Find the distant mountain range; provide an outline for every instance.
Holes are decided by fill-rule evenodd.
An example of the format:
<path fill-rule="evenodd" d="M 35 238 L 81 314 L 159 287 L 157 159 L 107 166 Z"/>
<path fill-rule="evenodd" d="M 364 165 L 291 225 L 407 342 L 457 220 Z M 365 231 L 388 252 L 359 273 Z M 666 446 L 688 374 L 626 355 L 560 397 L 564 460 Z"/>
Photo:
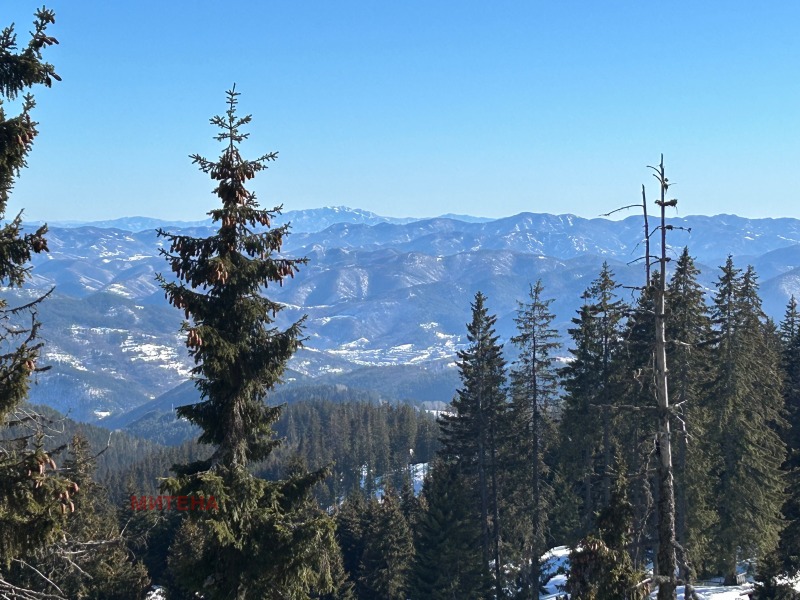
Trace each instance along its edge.
<path fill-rule="evenodd" d="M 384 217 L 368 211 L 340 206 L 284 212 L 275 224 L 292 223 L 292 232 L 316 232 L 338 223 L 374 225 L 380 223 L 404 224 L 423 219 L 410 217 L 406 218 Z M 48 223 L 51 227 L 62 228 L 75 228 L 89 226 L 99 228 L 110 228 L 133 232 L 137 232 L 162 228 L 177 228 L 182 229 L 212 226 L 211 218 L 199 221 L 184 221 L 166 220 L 139 216 L 100 221 L 57 221 Z M 493 219 L 448 213 L 440 218 L 450 218 L 468 222 L 486 222 Z M 31 225 L 38 225 L 43 222 L 31 222 Z"/>
<path fill-rule="evenodd" d="M 644 276 L 640 264 L 631 264 L 641 253 L 642 223 L 637 216 L 618 221 L 526 213 L 495 220 L 455 216 L 413 220 L 387 218 L 364 211 L 339 207 L 285 213 L 293 228 L 283 251 L 288 255 L 309 257 L 309 265 L 283 288 L 270 288 L 266 293 L 287 305 L 283 323 L 308 315 L 306 348 L 292 361 L 289 379 L 333 382 L 347 380 L 349 385 L 372 386 L 387 398 L 449 401 L 457 381 L 451 362 L 457 349 L 463 346 L 472 297 L 479 289 L 487 295 L 490 310 L 498 315 L 498 332 L 504 341 L 512 335 L 517 302 L 525 299 L 529 285 L 541 277 L 563 333 L 580 302 L 580 296 L 607 260 L 621 285 L 640 285 Z M 41 309 L 46 360 L 55 368 L 42 376 L 31 397 L 81 420 L 115 419 L 154 400 L 186 380 L 191 366 L 178 333 L 182 315 L 166 304 L 153 276 L 166 268 L 154 227 L 200 236 L 213 232 L 208 222 L 169 223 L 143 217 L 62 227 L 51 223 L 48 255 L 35 257 L 32 282 L 38 290 L 56 286 L 56 293 Z M 675 254 L 688 245 L 702 271 L 702 283 L 710 290 L 727 255 L 732 254 L 738 267 L 753 264 L 759 274 L 765 310 L 779 320 L 791 294 L 800 295 L 800 219 L 747 219 L 730 215 L 671 218 L 670 242 Z M 422 369 L 440 383 L 414 387 Z M 373 375 L 374 368 L 394 365 L 391 379 Z M 620 289 L 621 296 L 631 300 L 631 291 Z M 366 368 L 370 374 L 367 378 L 354 376 Z"/>

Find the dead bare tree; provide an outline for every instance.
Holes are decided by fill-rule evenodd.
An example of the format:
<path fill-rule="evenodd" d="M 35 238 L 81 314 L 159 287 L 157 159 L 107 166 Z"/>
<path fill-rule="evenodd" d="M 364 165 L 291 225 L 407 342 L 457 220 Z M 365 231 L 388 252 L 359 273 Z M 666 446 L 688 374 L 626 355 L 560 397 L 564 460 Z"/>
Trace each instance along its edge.
<path fill-rule="evenodd" d="M 665 173 L 664 160 L 662 154 L 658 166 L 647 166 L 653 171 L 660 188 L 659 199 L 654 202 L 660 208 L 660 221 L 658 226 L 651 232 L 648 218 L 645 185 L 642 186 L 642 203 L 623 207 L 610 213 L 641 206 L 643 210 L 645 255 L 633 262 L 643 259 L 645 264 L 646 286 L 652 286 L 655 312 L 654 319 L 654 375 L 657 427 L 656 439 L 657 467 L 657 522 L 658 548 L 656 560 L 657 572 L 653 579 L 658 585 L 658 600 L 674 600 L 677 596 L 678 577 L 676 571 L 680 560 L 682 573 L 686 574 L 684 599 L 689 600 L 700 600 L 689 580 L 691 572 L 685 550 L 676 543 L 676 532 L 674 474 L 672 459 L 672 441 L 671 422 L 675 412 L 669 401 L 666 328 L 666 302 L 667 264 L 671 259 L 667 255 L 667 232 L 675 228 L 666 223 L 666 209 L 677 207 L 677 199 L 668 199 L 667 194 L 671 185 Z M 660 233 L 661 247 L 658 255 L 651 254 L 650 238 L 656 231 Z M 651 268 L 655 264 L 658 268 L 657 278 L 651 280 Z"/>
<path fill-rule="evenodd" d="M 658 469 L 658 525 L 659 547 L 658 551 L 659 585 L 658 600 L 672 600 L 676 598 L 677 579 L 676 574 L 677 563 L 676 558 L 674 474 L 672 461 L 671 416 L 669 398 L 665 327 L 666 295 L 666 267 L 668 262 L 666 240 L 667 225 L 665 217 L 666 207 L 676 207 L 677 199 L 667 200 L 666 195 L 670 184 L 665 174 L 663 154 L 658 167 L 648 167 L 655 171 L 655 176 L 660 186 L 660 199 L 655 202 L 660 208 L 660 217 L 661 251 L 658 259 L 659 271 L 654 291 L 655 307 L 655 386 L 658 409 L 658 431 L 657 435 Z"/>

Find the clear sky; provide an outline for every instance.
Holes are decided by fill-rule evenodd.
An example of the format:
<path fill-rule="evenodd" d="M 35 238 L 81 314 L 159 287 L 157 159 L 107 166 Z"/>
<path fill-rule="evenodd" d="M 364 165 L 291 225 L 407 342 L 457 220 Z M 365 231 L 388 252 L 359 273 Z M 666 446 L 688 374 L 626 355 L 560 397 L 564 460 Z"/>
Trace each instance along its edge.
<path fill-rule="evenodd" d="M 646 168 L 663 153 L 681 214 L 735 213 L 745 216 L 800 216 L 797 177 L 800 159 L 800 2 L 704 1 L 540 0 L 271 1 L 51 0 L 58 19 L 51 32 L 61 43 L 46 53 L 64 82 L 37 90 L 39 135 L 8 212 L 25 207 L 28 219 L 101 219 L 138 215 L 187 220 L 201 219 L 214 204 L 211 181 L 186 158 L 195 151 L 213 159 L 220 151 L 208 118 L 224 111 L 224 93 L 234 82 L 241 93 L 241 111 L 255 116 L 245 155 L 277 150 L 280 159 L 252 182 L 262 205 L 284 204 L 286 210 L 343 204 L 393 216 L 431 216 L 449 212 L 497 217 L 525 211 L 595 215 L 640 199 L 640 184 L 654 182 Z M 37 2 L 4 2 L 0 24 L 16 22 L 19 32 L 27 32 Z"/>

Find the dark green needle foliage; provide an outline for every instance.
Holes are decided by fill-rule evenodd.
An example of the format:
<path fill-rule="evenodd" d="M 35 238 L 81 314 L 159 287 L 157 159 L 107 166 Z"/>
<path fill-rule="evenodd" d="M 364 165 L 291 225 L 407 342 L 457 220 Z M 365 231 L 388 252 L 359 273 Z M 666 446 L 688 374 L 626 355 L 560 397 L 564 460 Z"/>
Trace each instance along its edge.
<path fill-rule="evenodd" d="M 720 463 L 719 447 L 708 433 L 714 418 L 708 398 L 704 393 L 713 375 L 711 319 L 703 290 L 697 280 L 699 272 L 685 247 L 675 268 L 668 290 L 667 316 L 668 362 L 670 369 L 670 393 L 672 401 L 679 409 L 679 417 L 676 421 L 675 460 L 676 537 L 678 544 L 685 548 L 689 562 L 698 573 L 707 570 L 710 565 L 708 547 L 711 532 L 717 520 L 713 497 L 713 479 L 707 475 L 718 471 Z M 692 575 L 684 572 L 683 577 Z"/>
<path fill-rule="evenodd" d="M 88 441 L 79 435 L 74 435 L 63 468 L 74 484 L 67 497 L 76 510 L 67 521 L 61 537 L 42 549 L 25 558 L 26 564 L 36 569 L 18 565 L 16 570 L 27 588 L 64 596 L 89 600 L 140 600 L 149 582 L 145 567 L 129 555 L 117 519 L 117 513 L 104 488 L 94 481 L 95 462 Z M 40 576 L 44 574 L 49 582 Z"/>
<path fill-rule="evenodd" d="M 649 588 L 641 583 L 645 578 L 643 574 L 635 569 L 627 549 L 632 529 L 633 508 L 627 497 L 627 481 L 624 474 L 627 468 L 619 456 L 614 467 L 618 474 L 613 483 L 609 503 L 597 516 L 596 522 L 597 530 L 583 540 L 570 554 L 571 569 L 565 590 L 574 598 L 585 600 L 643 600 L 649 596 Z"/>
<path fill-rule="evenodd" d="M 613 448 L 615 435 L 613 406 L 618 400 L 614 359 L 623 347 L 623 328 L 627 307 L 618 297 L 616 291 L 619 286 L 614 280 L 610 267 L 604 263 L 600 273 L 583 295 L 583 304 L 578 313 L 578 317 L 572 319 L 574 327 L 568 330 L 572 340 L 570 352 L 574 358 L 561 372 L 565 392 L 560 437 L 562 444 L 561 458 L 563 473 L 581 500 L 581 536 L 591 531 L 595 514 L 610 501 Z"/>
<path fill-rule="evenodd" d="M 60 79 L 54 72 L 53 66 L 43 61 L 42 49 L 58 42 L 46 33 L 48 26 L 55 22 L 54 12 L 44 9 L 37 11 L 31 38 L 24 47 L 19 48 L 14 25 L 7 27 L 0 32 L 0 220 L 5 217 L 10 194 L 15 180 L 26 165 L 26 160 L 38 133 L 37 124 L 31 115 L 35 105 L 34 96 L 25 91 L 38 84 L 51 85 L 53 79 Z M 36 302 L 24 309 L 10 306 L 6 299 L 0 297 L 0 320 L 3 326 L 0 330 L 0 422 L 4 421 L 27 395 L 30 375 L 36 368 L 35 364 L 41 344 L 37 342 L 38 325 L 34 309 Z M 34 233 L 22 234 L 21 212 L 0 228 L 0 285 L 15 288 L 21 287 L 28 278 L 30 254 L 47 250 L 45 235 L 48 227 L 42 226 Z M 23 95 L 20 114 L 7 115 L 6 103 Z"/>
<path fill-rule="evenodd" d="M 514 545 L 521 550 L 519 564 L 524 565 L 520 574 L 521 586 L 526 597 L 538 597 L 540 576 L 539 558 L 548 550 L 550 516 L 554 503 L 551 471 L 545 459 L 556 440 L 556 429 L 552 416 L 558 390 L 558 384 L 554 354 L 560 346 L 557 331 L 551 326 L 555 317 L 549 308 L 553 300 L 544 298 L 544 288 L 540 280 L 530 287 L 528 302 L 519 304 L 516 318 L 517 334 L 511 340 L 520 353 L 511 370 L 512 422 L 514 433 L 510 450 L 513 472 L 510 486 L 513 499 L 508 508 L 509 524 L 505 529 L 513 535 Z"/>
<path fill-rule="evenodd" d="M 800 571 L 800 316 L 796 299 L 792 297 L 787 307 L 785 317 L 781 325 L 781 335 L 784 373 L 784 384 L 783 391 L 788 424 L 784 431 L 784 439 L 787 445 L 787 459 L 783 468 L 787 472 L 788 496 L 782 512 L 787 520 L 787 526 L 781 534 L 779 547 L 780 565 L 784 573 L 794 576 Z"/>
<path fill-rule="evenodd" d="M 337 540 L 342 552 L 344 568 L 351 582 L 355 583 L 359 581 L 361 576 L 361 558 L 364 552 L 365 534 L 368 523 L 368 503 L 361 490 L 357 489 L 350 492 L 338 511 L 336 515 L 336 530 Z"/>
<path fill-rule="evenodd" d="M 238 146 L 249 136 L 240 129 L 251 121 L 251 116 L 236 116 L 237 92 L 228 91 L 228 110 L 225 115 L 212 118 L 211 123 L 222 130 L 215 138 L 227 145 L 215 163 L 195 154 L 190 158 L 218 184 L 214 191 L 223 206 L 208 213 L 219 228 L 214 236 L 203 238 L 157 232 L 168 241 L 168 250 L 162 250 L 178 282 L 159 279 L 170 303 L 185 312 L 187 319 L 183 326 L 190 354 L 197 364 L 192 373 L 203 398 L 200 403 L 179 408 L 178 413 L 204 430 L 199 441 L 218 447 L 212 463 L 240 467 L 265 458 L 275 446 L 271 426 L 278 419 L 279 409 L 266 406 L 262 401 L 269 390 L 279 381 L 288 361 L 300 345 L 302 320 L 281 331 L 274 326 L 274 319 L 283 306 L 261 295 L 261 290 L 290 278 L 307 259 L 287 259 L 279 254 L 290 225 L 264 230 L 280 212 L 280 207 L 270 210 L 259 209 L 254 193 L 245 189 L 245 184 L 277 157 L 277 153 L 268 153 L 254 160 L 243 159 Z"/>
<path fill-rule="evenodd" d="M 251 161 L 243 158 L 238 147 L 249 136 L 241 130 L 252 118 L 236 115 L 238 92 L 228 91 L 227 112 L 210 120 L 221 131 L 215 138 L 225 145 L 217 162 L 193 155 L 193 162 L 213 179 L 221 206 L 209 213 L 219 230 L 207 239 L 159 232 L 167 244 L 163 252 L 177 281 L 158 276 L 169 302 L 186 313 L 182 330 L 195 365 L 193 373 L 202 401 L 179 409 L 178 414 L 202 428 L 199 441 L 215 448 L 210 459 L 175 468 L 178 476 L 165 482 L 163 488 L 174 495 L 214 496 L 220 510 L 190 512 L 173 545 L 169 566 L 185 591 L 202 594 L 206 599 L 299 598 L 335 590 L 332 568 L 338 561 L 332 518 L 308 508 L 308 491 L 326 475 L 323 471 L 307 474 L 296 473 L 281 482 L 257 479 L 246 469 L 249 463 L 266 459 L 277 444 L 272 429 L 281 409 L 265 405 L 265 397 L 281 377 L 287 362 L 301 343 L 302 320 L 280 330 L 274 321 L 283 307 L 263 295 L 262 290 L 293 276 L 305 259 L 290 259 L 279 254 L 289 225 L 269 228 L 280 209 L 260 210 L 254 194 L 244 185 L 278 156 L 271 152 Z"/>
<path fill-rule="evenodd" d="M 452 403 L 451 412 L 443 414 L 440 419 L 442 446 L 440 456 L 445 462 L 456 465 L 468 488 L 472 488 L 476 519 L 481 529 L 481 546 L 485 563 L 495 562 L 495 583 L 498 597 L 502 589 L 501 528 L 500 518 L 502 497 L 501 486 L 509 421 L 507 417 L 508 405 L 505 392 L 505 363 L 495 330 L 496 316 L 488 314 L 485 295 L 478 291 L 472 304 L 472 321 L 467 325 L 469 346 L 466 350 L 459 352 L 457 366 L 460 372 L 462 385 Z"/>
<path fill-rule="evenodd" d="M 483 563 L 480 541 L 481 530 L 474 518 L 474 512 L 469 505 L 470 492 L 465 486 L 465 481 L 454 464 L 436 461 L 423 486 L 424 508 L 416 529 L 416 557 L 412 574 L 412 592 L 410 597 L 415 599 L 446 600 L 457 598 L 465 600 L 477 600 L 488 597 L 490 593 L 490 580 L 487 563 Z"/>
<path fill-rule="evenodd" d="M 744 557 L 764 557 L 775 549 L 783 523 L 781 514 L 785 484 L 781 469 L 786 454 L 785 444 L 776 431 L 784 425 L 780 347 L 774 325 L 765 318 L 757 292 L 758 286 L 754 270 L 749 266 L 743 275 L 729 256 L 718 281 L 714 299 L 713 316 L 717 339 L 715 347 L 715 376 L 709 388 L 709 407 L 715 416 L 708 432 L 719 446 L 722 463 L 715 492 L 719 522 L 715 537 L 719 567 L 729 583 L 735 580 L 736 561 Z"/>
<path fill-rule="evenodd" d="M 55 466 L 41 436 L 41 420 L 30 412 L 20 413 L 18 409 L 27 396 L 32 374 L 47 369 L 36 364 L 42 347 L 36 310 L 43 297 L 18 303 L 12 300 L 14 290 L 23 286 L 28 278 L 31 254 L 46 251 L 46 225 L 31 233 L 23 233 L 21 212 L 4 224 L 0 224 L 0 287 L 9 288 L 0 299 L 0 429 L 14 422 L 28 429 L 18 440 L 0 442 L 0 593 L 5 593 L 12 584 L 7 581 L 8 568 L 13 561 L 54 539 L 64 522 L 68 506 L 61 495 L 71 483 L 55 474 Z M 13 24 L 0 32 L 0 219 L 5 218 L 11 191 L 38 134 L 37 123 L 33 120 L 34 98 L 27 90 L 39 84 L 49 87 L 57 76 L 52 65 L 43 61 L 43 49 L 58 42 L 46 32 L 55 21 L 54 12 L 43 8 L 36 13 L 30 40 L 20 46 Z M 9 101 L 20 99 L 18 114 L 9 114 Z"/>
<path fill-rule="evenodd" d="M 364 537 L 364 547 L 361 559 L 358 586 L 358 598 L 365 600 L 403 600 L 407 598 L 409 574 L 414 555 L 412 535 L 401 509 L 399 498 L 391 487 L 387 487 L 380 501 L 374 498 L 369 502 Z"/>

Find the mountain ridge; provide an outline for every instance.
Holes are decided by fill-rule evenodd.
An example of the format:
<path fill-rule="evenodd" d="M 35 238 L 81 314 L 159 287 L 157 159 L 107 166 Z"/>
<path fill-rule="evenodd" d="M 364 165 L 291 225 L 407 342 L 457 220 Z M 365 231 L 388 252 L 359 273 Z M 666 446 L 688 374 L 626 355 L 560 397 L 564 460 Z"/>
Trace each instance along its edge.
<path fill-rule="evenodd" d="M 556 315 L 555 326 L 564 334 L 585 290 L 598 273 L 603 262 L 609 262 L 620 284 L 631 287 L 642 285 L 643 271 L 634 261 L 641 251 L 642 223 L 638 215 L 616 220 L 525 212 L 500 219 L 467 221 L 441 217 L 404 222 L 352 223 L 354 210 L 316 209 L 305 221 L 321 230 L 291 233 L 284 246 L 285 255 L 309 257 L 310 261 L 287 286 L 267 289 L 269 297 L 286 304 L 279 327 L 308 314 L 306 346 L 291 363 L 291 368 L 304 377 L 334 379 L 367 367 L 410 365 L 431 367 L 451 363 L 456 352 L 465 344 L 465 324 L 469 319 L 469 303 L 478 289 L 488 296 L 490 310 L 498 315 L 498 333 L 504 342 L 514 334 L 513 319 L 518 302 L 526 297 L 528 285 L 541 278 Z M 133 231 L 85 225 L 71 228 L 52 227 L 48 236 L 51 253 L 34 257 L 31 284 L 40 291 L 56 285 L 54 298 L 41 306 L 46 359 L 55 368 L 33 390 L 34 401 L 49 403 L 84 420 L 102 420 L 106 414 L 117 415 L 152 400 L 185 381 L 192 366 L 178 333 L 182 316 L 166 303 L 154 275 L 168 269 L 159 253 L 161 241 L 153 230 Z M 750 219 L 729 215 L 716 217 L 696 216 L 670 218 L 670 224 L 687 229 L 670 232 L 673 255 L 687 244 L 702 271 L 701 284 L 711 291 L 719 267 L 730 252 L 739 267 L 752 262 L 761 276 L 765 311 L 779 320 L 790 294 L 800 295 L 800 219 Z M 177 230 L 188 235 L 205 236 L 215 231 L 209 226 L 195 226 Z M 625 301 L 633 299 L 630 290 L 619 290 Z"/>

